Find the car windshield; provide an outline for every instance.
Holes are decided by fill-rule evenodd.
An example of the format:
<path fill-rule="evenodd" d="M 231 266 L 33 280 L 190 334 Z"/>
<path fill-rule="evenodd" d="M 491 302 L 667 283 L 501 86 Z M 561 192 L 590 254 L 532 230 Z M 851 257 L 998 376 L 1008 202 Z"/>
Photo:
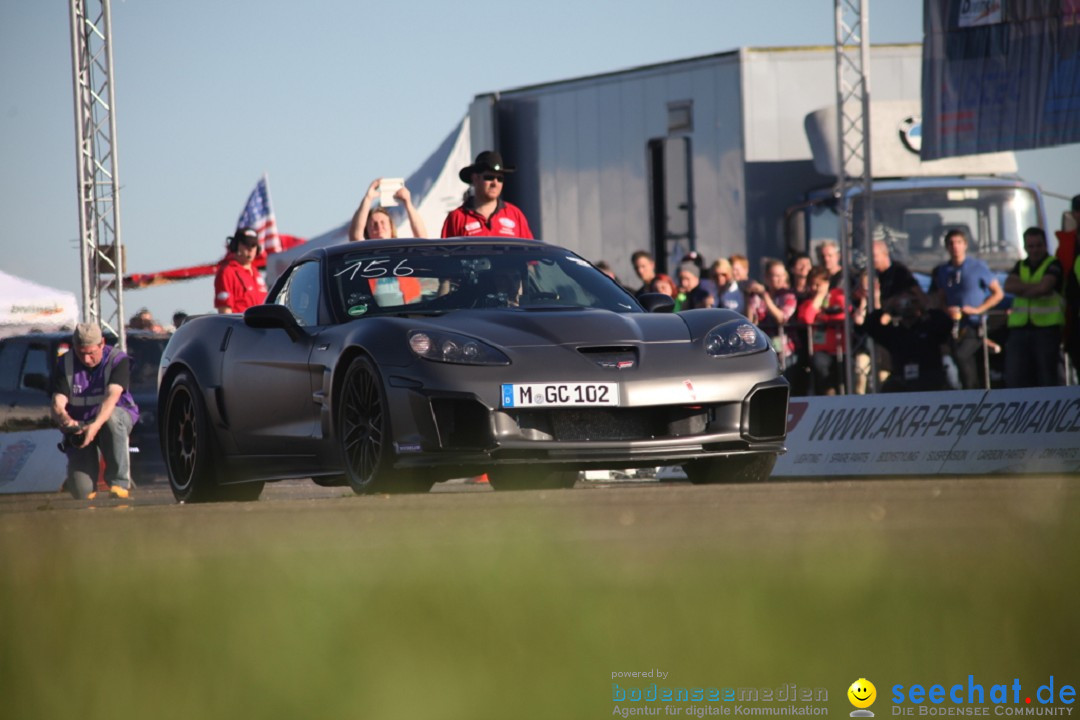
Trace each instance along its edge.
<path fill-rule="evenodd" d="M 434 313 L 473 308 L 501 308 L 518 311 L 570 308 L 594 308 L 623 313 L 643 311 L 632 295 L 580 257 L 563 249 L 537 243 L 533 246 L 503 245 L 416 245 L 367 251 L 359 250 L 330 258 L 329 272 L 333 301 L 341 315 L 350 317 L 410 313 Z"/>

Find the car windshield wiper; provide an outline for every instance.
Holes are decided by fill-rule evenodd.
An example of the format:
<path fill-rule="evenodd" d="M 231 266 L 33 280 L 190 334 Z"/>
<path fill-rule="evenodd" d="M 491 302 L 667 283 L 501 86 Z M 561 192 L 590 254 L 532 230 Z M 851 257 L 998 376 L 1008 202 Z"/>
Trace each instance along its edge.
<path fill-rule="evenodd" d="M 381 315 L 403 316 L 402 317 L 414 316 L 437 317 L 456 310 L 458 308 L 430 309 L 409 309 L 404 308 L 394 311 L 385 311 L 377 313 Z"/>
<path fill-rule="evenodd" d="M 530 311 L 564 311 L 573 310 L 590 309 L 579 305 L 526 305 L 520 307 L 521 310 Z"/>

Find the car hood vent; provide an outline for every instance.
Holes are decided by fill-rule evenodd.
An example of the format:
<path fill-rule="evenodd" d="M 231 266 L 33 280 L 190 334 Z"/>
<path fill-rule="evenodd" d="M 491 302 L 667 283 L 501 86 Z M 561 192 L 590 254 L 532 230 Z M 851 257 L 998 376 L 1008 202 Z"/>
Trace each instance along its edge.
<path fill-rule="evenodd" d="M 591 347 L 579 347 L 578 351 L 601 367 L 614 370 L 622 370 L 634 368 L 638 365 L 638 356 L 636 348 L 629 346 L 593 346 Z"/>

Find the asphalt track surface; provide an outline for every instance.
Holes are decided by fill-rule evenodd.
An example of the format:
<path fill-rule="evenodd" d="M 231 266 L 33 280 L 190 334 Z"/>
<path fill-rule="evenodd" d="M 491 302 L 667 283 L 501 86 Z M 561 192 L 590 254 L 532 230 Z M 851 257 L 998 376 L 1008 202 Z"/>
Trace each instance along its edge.
<path fill-rule="evenodd" d="M 377 495 L 356 497 L 347 487 L 323 488 L 306 479 L 268 483 L 259 502 L 191 506 L 177 504 L 166 482 L 137 487 L 130 500 L 76 500 L 63 493 L 15 495 L 0 495 L 0 515 L 41 512 L 59 513 L 122 510 L 146 510 L 147 521 L 176 513 L 200 516 L 202 508 L 214 508 L 214 517 L 232 513 L 279 515 L 283 510 L 308 515 L 330 510 L 354 511 L 361 516 L 388 515 L 387 522 L 405 525 L 431 517 L 432 513 L 467 523 L 475 513 L 527 509 L 583 521 L 567 523 L 573 534 L 614 535 L 644 531 L 663 536 L 674 544 L 724 536 L 717 528 L 756 528 L 762 537 L 867 525 L 902 533 L 930 531 L 945 527 L 980 532 L 1011 525 L 1069 525 L 1078 521 L 1075 511 L 1080 505 L 1080 477 L 1015 476 L 1011 477 L 957 477 L 783 481 L 773 480 L 763 484 L 695 486 L 685 482 L 627 481 L 598 482 L 581 480 L 573 490 L 497 492 L 487 485 L 453 481 L 436 485 L 431 493 L 415 495 Z"/>

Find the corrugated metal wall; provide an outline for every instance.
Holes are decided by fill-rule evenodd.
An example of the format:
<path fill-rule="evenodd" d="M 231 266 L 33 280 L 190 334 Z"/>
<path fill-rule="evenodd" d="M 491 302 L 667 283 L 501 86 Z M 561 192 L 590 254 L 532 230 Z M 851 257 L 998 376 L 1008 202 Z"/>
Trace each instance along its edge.
<path fill-rule="evenodd" d="M 784 208 L 801 200 L 804 191 L 831 181 L 814 172 L 803 123 L 807 113 L 835 102 L 835 62 L 832 47 L 820 48 L 750 49 L 499 93 L 495 108 L 496 141 L 506 160 L 520 169 L 507 187 L 507 197 L 523 207 L 538 238 L 568 246 L 592 260 L 606 259 L 629 286 L 635 281 L 629 259 L 634 250 L 651 249 L 649 139 L 668 137 L 668 103 L 693 101 L 693 129 L 676 133 L 691 138 L 696 244 L 707 260 L 741 251 L 751 256 L 754 272 L 761 257 L 782 254 L 780 230 Z M 920 86 L 920 45 L 874 47 L 871 64 L 871 97 L 883 99 L 919 98 Z"/>

